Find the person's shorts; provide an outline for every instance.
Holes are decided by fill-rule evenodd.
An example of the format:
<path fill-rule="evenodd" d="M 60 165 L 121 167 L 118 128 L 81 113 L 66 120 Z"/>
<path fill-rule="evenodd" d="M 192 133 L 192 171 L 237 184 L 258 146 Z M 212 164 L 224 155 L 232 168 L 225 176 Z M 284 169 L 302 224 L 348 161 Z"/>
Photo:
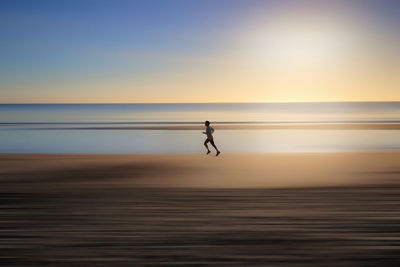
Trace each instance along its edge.
<path fill-rule="evenodd" d="M 213 138 L 207 138 L 205 141 L 205 143 L 208 143 L 209 142 L 214 145 L 214 143 Z"/>

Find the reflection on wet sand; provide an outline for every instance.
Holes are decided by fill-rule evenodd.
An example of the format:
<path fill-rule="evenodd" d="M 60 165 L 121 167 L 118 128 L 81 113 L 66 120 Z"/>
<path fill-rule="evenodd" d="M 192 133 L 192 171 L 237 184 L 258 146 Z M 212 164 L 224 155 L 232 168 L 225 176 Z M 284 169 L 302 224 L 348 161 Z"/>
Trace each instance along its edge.
<path fill-rule="evenodd" d="M 0 254 L 2 265 L 81 266 L 205 265 L 227 265 L 324 266 L 398 266 L 400 262 L 400 214 L 399 153 L 338 153 L 334 154 L 317 154 L 227 155 L 218 162 L 206 157 L 199 163 L 198 155 L 159 155 L 155 159 L 148 155 L 0 155 L 1 186 L 0 191 L 0 226 L 2 233 Z M 259 178 L 268 179 L 279 168 L 283 171 L 275 174 L 279 181 L 261 184 Z M 206 162 L 210 169 L 199 168 Z M 281 168 L 296 162 L 293 168 Z M 249 181 L 250 188 L 244 188 L 245 181 Z M 232 170 L 223 170 L 229 163 Z M 187 180 L 194 183 L 189 189 Z M 261 169 L 269 175 L 261 176 Z M 181 188 L 177 186 L 181 181 L 185 186 Z M 328 181 L 318 183 L 317 178 Z M 202 176 L 206 182 L 198 181 Z"/>

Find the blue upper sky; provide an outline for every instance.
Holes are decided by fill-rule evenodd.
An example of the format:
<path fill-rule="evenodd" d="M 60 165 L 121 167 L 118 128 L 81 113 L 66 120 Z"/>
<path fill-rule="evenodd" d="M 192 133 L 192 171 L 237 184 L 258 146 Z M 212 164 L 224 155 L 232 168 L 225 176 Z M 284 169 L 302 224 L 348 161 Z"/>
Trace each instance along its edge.
<path fill-rule="evenodd" d="M 93 54 L 113 54 L 113 52 L 158 53 L 187 53 L 212 47 L 213 38 L 231 22 L 236 16 L 240 16 L 242 1 L 137 1 L 72 0 L 64 1 L 13 1 L 0 1 L 1 64 L 2 78 L 9 68 L 28 69 L 35 65 L 35 72 L 40 68 L 50 71 L 54 67 L 68 69 L 70 65 L 79 62 L 85 66 L 100 67 L 93 58 Z"/>

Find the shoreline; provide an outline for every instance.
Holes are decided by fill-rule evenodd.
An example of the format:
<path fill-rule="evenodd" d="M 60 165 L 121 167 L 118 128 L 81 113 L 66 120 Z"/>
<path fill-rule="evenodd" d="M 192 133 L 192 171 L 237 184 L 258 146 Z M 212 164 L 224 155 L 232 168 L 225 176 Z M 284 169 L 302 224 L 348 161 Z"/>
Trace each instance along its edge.
<path fill-rule="evenodd" d="M 400 130 L 400 123 L 306 123 L 298 124 L 294 123 L 248 124 L 220 124 L 216 123 L 213 127 L 219 130 L 265 130 L 272 129 L 270 130 L 279 129 L 302 129 L 309 130 L 307 129 L 348 130 Z M 62 125 L 70 125 L 68 124 L 54 124 L 55 126 L 49 128 L 50 123 L 20 123 L 16 124 L 10 123 L 0 124 L 0 129 L 45 130 L 200 130 L 204 129 L 204 125 L 191 125 L 193 124 L 183 125 L 179 124 L 175 125 L 161 125 L 151 124 L 130 126 L 59 126 Z M 74 125 L 74 123 L 69 124 Z"/>

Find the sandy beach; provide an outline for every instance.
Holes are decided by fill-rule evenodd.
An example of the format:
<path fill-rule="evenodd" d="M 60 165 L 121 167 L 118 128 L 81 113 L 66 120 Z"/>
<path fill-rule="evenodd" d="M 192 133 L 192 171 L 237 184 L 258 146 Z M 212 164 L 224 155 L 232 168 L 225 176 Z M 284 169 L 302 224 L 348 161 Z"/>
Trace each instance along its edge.
<path fill-rule="evenodd" d="M 2 233 L 0 258 L 3 266 L 75 266 L 218 265 L 331 266 L 397 266 L 400 262 L 399 207 L 400 193 L 399 179 L 400 169 L 400 152 L 361 152 L 355 153 L 260 154 L 223 154 L 219 157 L 193 154 L 143 155 L 0 155 L 1 198 L 0 223 Z"/>

